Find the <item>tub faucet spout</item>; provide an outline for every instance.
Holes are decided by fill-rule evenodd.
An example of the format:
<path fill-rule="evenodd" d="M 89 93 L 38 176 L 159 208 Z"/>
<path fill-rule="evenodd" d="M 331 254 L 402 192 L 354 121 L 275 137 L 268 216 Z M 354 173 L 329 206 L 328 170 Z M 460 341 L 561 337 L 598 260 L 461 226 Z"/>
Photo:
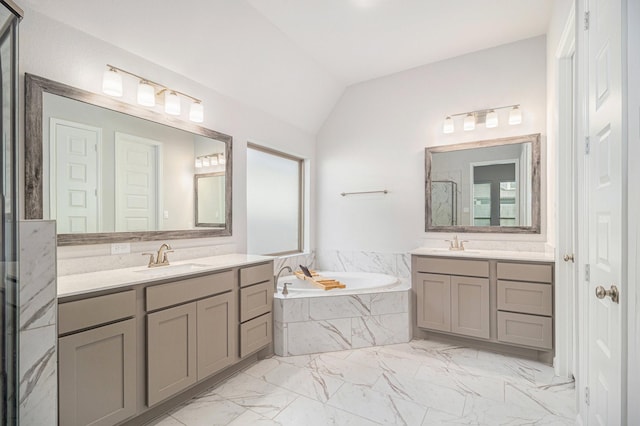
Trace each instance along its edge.
<path fill-rule="evenodd" d="M 293 271 L 291 267 L 287 266 L 283 266 L 278 272 L 275 277 L 274 282 L 274 293 L 277 293 L 277 287 L 278 281 L 280 276 L 283 271 L 288 270 L 292 275 L 293 273 Z"/>

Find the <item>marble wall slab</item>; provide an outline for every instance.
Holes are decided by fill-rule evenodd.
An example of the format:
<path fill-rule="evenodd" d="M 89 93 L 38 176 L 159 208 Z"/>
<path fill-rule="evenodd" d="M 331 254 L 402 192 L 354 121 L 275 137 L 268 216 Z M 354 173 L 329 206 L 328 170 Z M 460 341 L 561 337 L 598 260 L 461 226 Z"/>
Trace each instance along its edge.
<path fill-rule="evenodd" d="M 288 356 L 327 352 L 357 348 L 410 342 L 409 290 L 404 291 L 337 296 L 332 296 L 284 299 L 278 298 L 274 300 L 274 352 L 280 356 Z"/>
<path fill-rule="evenodd" d="M 26 425 L 41 425 L 54 423 L 57 418 L 57 332 L 56 328 L 57 308 L 56 273 L 56 232 L 55 221 L 21 221 L 19 225 L 20 257 L 19 262 L 20 337 L 19 360 L 19 413 L 20 423 Z"/>
<path fill-rule="evenodd" d="M 274 262 L 274 277 L 283 267 L 288 266 L 294 271 L 299 269 L 299 265 L 303 265 L 311 269 L 316 269 L 316 256 L 314 251 L 308 253 L 304 253 L 293 255 L 282 256 L 275 259 Z M 284 272 L 282 276 L 288 275 L 288 272 Z"/>
<path fill-rule="evenodd" d="M 316 262 L 317 269 L 326 271 L 345 272 L 363 272 L 382 273 L 402 278 L 406 278 L 410 277 L 410 255 L 407 253 L 388 253 L 368 251 L 359 251 L 337 250 L 323 249 L 317 251 Z"/>

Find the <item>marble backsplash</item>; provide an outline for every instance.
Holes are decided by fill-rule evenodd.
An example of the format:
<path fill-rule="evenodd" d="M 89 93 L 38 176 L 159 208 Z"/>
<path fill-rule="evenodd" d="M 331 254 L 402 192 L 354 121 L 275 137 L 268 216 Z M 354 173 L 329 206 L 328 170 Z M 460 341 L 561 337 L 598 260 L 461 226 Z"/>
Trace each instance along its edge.
<path fill-rule="evenodd" d="M 54 221 L 21 221 L 19 225 L 20 257 L 19 266 L 20 306 L 19 315 L 20 319 L 19 382 L 19 413 L 20 423 L 26 425 L 38 425 L 53 424 L 57 418 L 57 332 L 56 325 L 57 309 L 56 274 L 56 229 Z"/>

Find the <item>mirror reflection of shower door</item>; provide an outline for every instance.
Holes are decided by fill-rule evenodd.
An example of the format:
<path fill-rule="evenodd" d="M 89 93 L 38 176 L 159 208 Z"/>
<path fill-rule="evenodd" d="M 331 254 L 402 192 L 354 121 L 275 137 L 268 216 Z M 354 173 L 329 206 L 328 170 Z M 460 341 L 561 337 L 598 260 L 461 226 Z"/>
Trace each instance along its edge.
<path fill-rule="evenodd" d="M 471 163 L 472 207 L 472 217 L 474 226 L 520 226 L 518 204 L 519 200 L 518 179 L 518 159 L 488 163 Z"/>
<path fill-rule="evenodd" d="M 457 225 L 458 221 L 457 220 L 458 211 L 457 206 L 457 183 L 453 181 L 446 181 L 432 181 L 432 188 L 431 192 L 432 202 L 432 224 L 435 226 L 448 226 Z"/>
<path fill-rule="evenodd" d="M 127 134 L 116 132 L 115 143 L 115 227 L 115 231 L 128 232 L 152 231 L 159 229 L 159 194 L 161 146 L 160 142 Z"/>
<path fill-rule="evenodd" d="M 52 118 L 50 123 L 51 171 L 55 170 L 55 185 L 51 185 L 52 193 L 50 197 L 51 218 L 56 218 L 58 233 L 77 233 L 100 232 L 100 211 L 98 203 L 100 191 L 100 174 L 102 129 L 88 125 Z"/>

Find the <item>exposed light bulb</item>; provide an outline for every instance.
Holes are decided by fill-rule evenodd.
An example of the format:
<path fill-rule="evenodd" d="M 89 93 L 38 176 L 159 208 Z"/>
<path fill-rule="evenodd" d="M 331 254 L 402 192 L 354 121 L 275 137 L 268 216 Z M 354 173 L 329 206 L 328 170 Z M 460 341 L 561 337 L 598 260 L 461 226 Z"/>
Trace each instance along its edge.
<path fill-rule="evenodd" d="M 486 115 L 485 124 L 486 128 L 494 128 L 498 126 L 498 116 L 495 110 L 490 110 Z"/>
<path fill-rule="evenodd" d="M 475 117 L 472 113 L 468 113 L 470 114 L 467 114 L 464 120 L 464 122 L 463 129 L 466 131 L 470 131 L 475 129 Z"/>
<path fill-rule="evenodd" d="M 514 125 L 521 124 L 522 122 L 522 111 L 520 110 L 518 105 L 517 105 L 513 107 L 513 108 L 509 113 L 509 119 L 508 121 L 510 125 Z"/>
<path fill-rule="evenodd" d="M 165 94 L 165 113 L 172 115 L 180 115 L 181 111 L 180 99 L 178 95 L 174 92 L 166 91 Z"/>
<path fill-rule="evenodd" d="M 204 118 L 203 104 L 199 101 L 191 104 L 190 108 L 189 119 L 194 122 L 201 123 L 203 122 Z"/>
<path fill-rule="evenodd" d="M 103 77 L 103 82 L 102 89 L 104 93 L 111 96 L 120 97 L 123 95 L 123 84 L 121 75 L 114 69 L 110 68 L 104 72 Z"/>
<path fill-rule="evenodd" d="M 142 80 L 138 85 L 137 94 L 137 100 L 138 104 L 149 107 L 155 107 L 155 90 L 153 86 L 146 81 Z"/>
<path fill-rule="evenodd" d="M 447 116 L 444 122 L 443 129 L 443 133 L 448 134 L 453 133 L 455 129 L 453 120 L 451 116 Z"/>

